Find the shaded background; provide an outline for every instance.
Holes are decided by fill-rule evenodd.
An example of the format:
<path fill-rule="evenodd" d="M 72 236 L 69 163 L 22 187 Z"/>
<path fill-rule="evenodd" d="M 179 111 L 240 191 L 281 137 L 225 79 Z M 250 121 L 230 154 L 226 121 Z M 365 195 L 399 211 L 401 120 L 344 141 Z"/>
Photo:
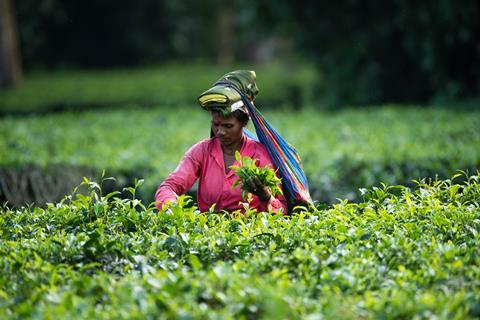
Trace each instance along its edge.
<path fill-rule="evenodd" d="M 235 61 L 264 63 L 278 58 L 286 63 L 293 59 L 313 61 L 324 78 L 324 82 L 318 87 L 326 104 L 373 104 L 385 102 L 423 102 L 474 97 L 478 94 L 480 74 L 480 10 L 478 1 L 470 0 L 460 2 L 451 0 L 433 1 L 336 1 L 332 3 L 312 1 L 303 2 L 289 1 L 153 1 L 124 1 L 120 6 L 116 1 L 25 0 L 15 2 L 23 65 L 27 71 L 36 68 L 100 68 L 125 67 L 159 63 L 171 60 L 181 61 L 197 59 L 219 63 L 230 63 Z"/>
<path fill-rule="evenodd" d="M 479 155 L 451 159 L 458 152 L 450 147 L 470 140 L 472 149 L 478 148 L 478 100 L 480 85 L 480 3 L 474 0 L 406 1 L 269 1 L 265 0 L 223 1 L 124 1 L 24 0 L 20 1 L 0 0 L 0 112 L 4 139 L 0 177 L 1 200 L 15 193 L 34 194 L 32 185 L 44 183 L 43 194 L 65 194 L 66 187 L 54 189 L 62 181 L 77 181 L 80 177 L 110 166 L 60 158 L 58 154 L 72 152 L 47 133 L 39 143 L 40 133 L 31 133 L 35 125 L 48 131 L 51 120 L 59 131 L 73 126 L 68 112 L 111 110 L 134 107 L 168 110 L 193 107 L 196 97 L 221 75 L 235 68 L 249 68 L 258 71 L 260 92 L 257 104 L 266 110 L 290 112 L 284 119 L 293 118 L 300 109 L 327 112 L 369 109 L 371 113 L 348 115 L 340 122 L 354 124 L 363 119 L 366 127 L 379 109 L 395 104 L 397 109 L 416 108 L 427 109 L 442 107 L 444 113 L 437 115 L 437 110 L 422 116 L 422 125 L 432 119 L 443 119 L 429 132 L 433 138 L 436 130 L 445 131 L 444 144 L 451 156 L 438 151 L 412 165 L 412 158 L 371 161 L 339 150 L 331 161 L 338 172 L 325 176 L 308 169 L 314 189 L 328 191 L 328 195 L 317 193 L 325 201 L 334 201 L 336 190 L 343 190 L 340 195 L 351 194 L 352 189 L 381 182 L 404 183 L 420 176 L 448 175 L 455 169 L 477 169 L 480 163 Z M 127 168 L 115 166 L 114 174 L 124 177 L 123 184 L 132 184 L 135 178 L 149 175 L 157 164 L 137 161 Z M 473 117 L 471 127 L 446 129 L 447 121 L 458 110 L 466 118 Z M 414 115 L 386 112 L 376 120 L 387 122 L 394 118 L 412 121 Z M 346 137 L 354 137 L 349 128 L 339 130 L 337 144 Z M 315 154 L 303 154 L 306 164 L 314 168 Z M 50 157 L 32 149 L 51 149 Z M 51 113 L 60 114 L 59 118 L 47 118 Z M 173 160 L 166 165 L 170 170 L 174 168 Z M 329 117 L 327 113 L 318 115 L 320 119 Z M 311 131 L 320 129 L 312 123 Z M 311 149 L 300 146 L 301 151 Z M 98 136 L 108 135 L 102 131 Z"/>

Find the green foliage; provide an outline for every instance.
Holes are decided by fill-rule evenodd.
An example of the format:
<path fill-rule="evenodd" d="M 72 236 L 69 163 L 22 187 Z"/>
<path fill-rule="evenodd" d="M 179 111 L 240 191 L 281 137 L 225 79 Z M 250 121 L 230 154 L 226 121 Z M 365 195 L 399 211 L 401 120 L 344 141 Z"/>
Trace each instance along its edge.
<path fill-rule="evenodd" d="M 46 66 L 51 67 L 67 66 L 90 67 L 135 66 L 173 59 L 199 59 L 220 60 L 221 53 L 227 44 L 235 57 L 248 58 L 256 53 L 251 48 L 253 42 L 259 42 L 258 37 L 261 17 L 256 17 L 255 2 L 249 1 L 219 2 L 214 0 L 170 2 L 153 0 L 145 0 L 140 3 L 132 0 L 124 1 L 120 7 L 114 0 L 105 0 L 101 2 L 87 1 L 81 6 L 74 2 L 51 0 L 45 3 L 32 0 L 27 0 L 15 4 L 22 50 L 26 67 Z M 259 13 L 265 12 L 268 16 L 269 5 Z M 222 19 L 227 9 L 227 20 Z M 224 29 L 232 27 L 231 31 Z"/>
<path fill-rule="evenodd" d="M 113 194 L 102 195 L 102 184 L 86 179 L 82 184 L 86 192 L 65 197 L 61 202 L 43 208 L 31 207 L 12 209 L 2 206 L 0 212 L 0 317 L 5 318 L 81 318 L 92 317 L 104 319 L 135 318 L 298 318 L 350 319 L 407 318 L 472 319 L 480 316 L 480 294 L 477 281 L 480 276 L 480 257 L 478 253 L 480 224 L 479 215 L 480 183 L 478 175 L 469 176 L 463 173 L 446 180 L 419 180 L 415 188 L 386 186 L 364 190 L 365 201 L 354 203 L 343 200 L 328 208 L 303 211 L 292 217 L 251 211 L 222 214 L 201 213 L 189 204 L 188 197 L 180 197 L 178 203 L 159 212 L 134 198 L 122 199 Z"/>
<path fill-rule="evenodd" d="M 283 193 L 280 187 L 281 183 L 281 179 L 277 177 L 275 172 L 272 168 L 266 167 L 258 167 L 255 160 L 247 156 L 243 157 L 241 155 L 237 150 L 235 153 L 235 158 L 238 164 L 229 167 L 234 170 L 238 178 L 233 184 L 232 187 L 235 188 L 241 183 L 242 197 L 245 201 L 248 192 L 249 192 L 248 182 L 247 181 L 253 177 L 258 178 L 262 185 L 268 188 L 273 196 Z"/>
<path fill-rule="evenodd" d="M 412 186 L 411 180 L 426 177 L 448 177 L 458 169 L 474 171 L 480 168 L 480 113 L 436 108 L 424 108 L 401 106 L 387 106 L 360 110 L 351 109 L 336 113 L 318 111 L 306 109 L 295 113 L 279 110 L 264 110 L 264 115 L 288 142 L 296 147 L 301 157 L 309 182 L 313 199 L 332 204 L 338 198 L 347 198 L 352 201 L 360 201 L 357 189 L 376 185 L 381 181 L 391 185 L 399 184 Z M 13 172 L 20 172 L 18 183 L 49 179 L 50 166 L 60 166 L 62 172 L 67 173 L 69 169 L 77 171 L 79 166 L 89 168 L 88 172 L 100 172 L 104 169 L 118 178 L 117 183 L 122 186 L 137 178 L 145 178 L 145 185 L 139 190 L 141 198 L 150 203 L 157 186 L 176 166 L 187 149 L 198 141 L 209 137 L 209 115 L 198 107 L 180 106 L 171 111 L 162 107 L 149 110 L 124 110 L 55 114 L 50 116 L 0 119 L 0 183 L 7 181 Z M 71 186 L 79 184 L 78 175 L 60 175 L 57 180 L 74 179 Z M 62 195 L 72 192 L 70 186 Z M 48 185 L 62 185 L 53 182 Z M 27 170 L 31 166 L 37 170 Z M 24 175 L 31 172 L 31 176 Z"/>
<path fill-rule="evenodd" d="M 459 5 L 456 1 L 450 0 L 413 2 L 413 1 L 377 1 L 367 3 L 352 1 L 322 2 L 310 2 L 306 4 L 292 5 L 296 9 L 291 11 L 295 21 L 301 21 L 298 35 L 301 42 L 300 47 L 311 55 L 317 62 L 324 75 L 324 81 L 319 88 L 319 93 L 326 102 L 332 105 L 367 105 L 388 102 L 397 102 L 445 101 L 470 97 L 477 98 L 479 85 L 479 56 L 475 53 L 479 37 L 479 3 L 474 0 L 468 0 Z"/>
<path fill-rule="evenodd" d="M 40 71 L 28 74 L 20 88 L 0 90 L 0 115 L 31 114 L 41 114 L 57 111 L 74 111 L 89 110 L 163 106 L 166 110 L 185 105 L 197 105 L 197 97 L 223 75 L 233 70 L 240 69 L 256 70 L 260 92 L 255 102 L 259 105 L 269 107 L 287 105 L 299 107 L 312 101 L 312 92 L 316 78 L 314 69 L 308 64 L 297 65 L 297 73 L 292 74 L 287 66 L 279 64 L 259 65 L 230 64 L 221 66 L 209 63 L 172 63 L 163 65 L 144 67 L 133 69 L 99 70 L 63 70 L 51 72 Z"/>
<path fill-rule="evenodd" d="M 149 65 L 173 59 L 204 59 L 210 62 L 222 60 L 222 55 L 237 61 L 260 61 L 282 60 L 293 66 L 296 59 L 314 61 L 325 80 L 315 90 L 316 98 L 330 105 L 366 105 L 389 102 L 406 103 L 469 98 L 478 97 L 480 66 L 478 52 L 480 21 L 478 0 L 464 0 L 460 6 L 455 0 L 395 1 L 372 0 L 367 3 L 356 1 L 311 1 L 307 3 L 295 1 L 251 0 L 223 2 L 213 1 L 184 1 L 173 3 L 153 0 L 125 1 L 120 7 L 112 0 L 90 1 L 81 7 L 74 2 L 51 0 L 47 2 L 25 0 L 15 4 L 23 58 L 27 69 L 38 66 L 59 67 L 104 67 Z M 303 87 L 297 86 L 277 93 L 290 95 Z M 297 69 L 294 65 L 285 77 L 296 77 Z"/>

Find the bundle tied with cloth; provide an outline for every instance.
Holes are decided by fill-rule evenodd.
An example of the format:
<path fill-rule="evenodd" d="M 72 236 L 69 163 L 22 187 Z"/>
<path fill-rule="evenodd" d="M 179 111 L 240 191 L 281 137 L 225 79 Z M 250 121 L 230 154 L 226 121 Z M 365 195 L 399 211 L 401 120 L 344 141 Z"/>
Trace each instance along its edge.
<path fill-rule="evenodd" d="M 289 204 L 289 212 L 297 205 L 304 205 L 313 204 L 309 191 L 308 182 L 302 167 L 300 158 L 295 148 L 284 139 L 280 135 L 263 116 L 252 103 L 259 91 L 256 82 L 256 74 L 254 71 L 242 70 L 238 70 L 226 74 L 214 83 L 213 87 L 204 92 L 198 97 L 198 101 L 202 108 L 208 111 L 217 111 L 226 116 L 237 110 L 241 110 L 248 114 L 254 125 L 257 137 L 246 129 L 244 131 L 246 135 L 260 142 L 265 146 L 277 168 L 281 177 L 285 196 Z"/>
<path fill-rule="evenodd" d="M 242 100 L 242 97 L 239 91 L 252 101 L 253 101 L 259 91 L 259 90 L 256 84 L 256 75 L 254 71 L 238 70 L 226 74 L 215 83 L 214 86 L 203 93 L 198 97 L 198 101 L 203 108 L 208 111 L 217 111 L 226 116 L 232 112 L 239 109 L 247 113 L 248 113 L 246 106 Z"/>

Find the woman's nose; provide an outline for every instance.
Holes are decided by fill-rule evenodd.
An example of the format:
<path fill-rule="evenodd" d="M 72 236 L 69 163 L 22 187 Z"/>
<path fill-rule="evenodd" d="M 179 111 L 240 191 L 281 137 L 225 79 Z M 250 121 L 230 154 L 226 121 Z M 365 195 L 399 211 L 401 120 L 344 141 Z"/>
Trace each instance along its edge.
<path fill-rule="evenodd" d="M 220 129 L 217 129 L 217 136 L 224 136 L 225 132 L 222 128 L 218 128 Z"/>

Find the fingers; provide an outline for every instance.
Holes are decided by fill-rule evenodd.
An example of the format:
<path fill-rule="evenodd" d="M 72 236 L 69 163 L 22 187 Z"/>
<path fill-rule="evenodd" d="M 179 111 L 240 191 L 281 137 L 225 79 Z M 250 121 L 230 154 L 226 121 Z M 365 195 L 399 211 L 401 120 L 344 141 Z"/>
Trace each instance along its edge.
<path fill-rule="evenodd" d="M 264 186 L 263 185 L 259 179 L 255 175 L 254 180 L 256 187 L 255 187 L 257 191 L 256 194 L 263 202 L 264 200 L 262 199 L 269 199 L 271 195 L 270 196 L 270 192 L 268 188 Z"/>
<path fill-rule="evenodd" d="M 253 177 L 249 177 L 247 181 L 248 185 L 248 187 L 252 193 L 256 193 L 258 189 L 254 181 Z"/>
<path fill-rule="evenodd" d="M 259 189 L 263 188 L 263 186 L 261 182 L 258 177 L 254 176 L 252 177 L 257 189 Z"/>
<path fill-rule="evenodd" d="M 263 190 L 263 187 L 258 177 L 252 176 L 253 177 L 249 177 L 246 181 L 247 186 L 250 192 L 256 194 L 260 191 Z"/>
<path fill-rule="evenodd" d="M 254 176 L 251 177 L 250 177 L 246 180 L 246 184 L 250 192 L 258 196 L 261 201 L 268 201 L 269 198 L 270 200 L 271 194 L 267 187 L 264 187 L 258 177 Z"/>

